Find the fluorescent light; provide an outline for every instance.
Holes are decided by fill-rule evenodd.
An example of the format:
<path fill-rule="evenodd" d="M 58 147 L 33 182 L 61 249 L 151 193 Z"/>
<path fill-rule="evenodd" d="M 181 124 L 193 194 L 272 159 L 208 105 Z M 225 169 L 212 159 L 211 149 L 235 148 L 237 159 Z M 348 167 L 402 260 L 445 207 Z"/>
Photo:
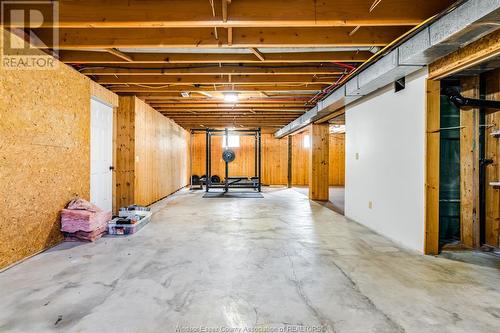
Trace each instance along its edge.
<path fill-rule="evenodd" d="M 238 100 L 238 94 L 233 92 L 229 92 L 231 93 L 225 93 L 224 96 L 224 101 L 227 103 L 236 103 Z"/>

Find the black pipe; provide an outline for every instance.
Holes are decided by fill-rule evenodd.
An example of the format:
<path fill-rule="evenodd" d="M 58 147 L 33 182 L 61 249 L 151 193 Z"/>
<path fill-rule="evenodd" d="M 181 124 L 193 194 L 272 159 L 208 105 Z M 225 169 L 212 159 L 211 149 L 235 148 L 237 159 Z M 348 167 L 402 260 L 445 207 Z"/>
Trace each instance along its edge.
<path fill-rule="evenodd" d="M 479 99 L 467 98 L 461 95 L 458 89 L 454 87 L 447 87 L 442 90 L 442 94 L 446 95 L 449 99 L 455 106 L 459 108 L 468 107 L 486 108 L 493 109 L 500 109 L 500 101 L 489 100 Z"/>

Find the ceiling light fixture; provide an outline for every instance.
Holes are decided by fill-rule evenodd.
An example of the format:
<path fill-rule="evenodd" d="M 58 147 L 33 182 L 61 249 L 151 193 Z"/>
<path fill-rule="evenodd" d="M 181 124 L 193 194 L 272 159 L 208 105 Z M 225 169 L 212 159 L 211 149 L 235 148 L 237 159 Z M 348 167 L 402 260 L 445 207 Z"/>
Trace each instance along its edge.
<path fill-rule="evenodd" d="M 224 101 L 227 103 L 235 103 L 237 102 L 239 98 L 237 93 L 231 92 L 229 93 L 225 93 L 224 96 Z"/>

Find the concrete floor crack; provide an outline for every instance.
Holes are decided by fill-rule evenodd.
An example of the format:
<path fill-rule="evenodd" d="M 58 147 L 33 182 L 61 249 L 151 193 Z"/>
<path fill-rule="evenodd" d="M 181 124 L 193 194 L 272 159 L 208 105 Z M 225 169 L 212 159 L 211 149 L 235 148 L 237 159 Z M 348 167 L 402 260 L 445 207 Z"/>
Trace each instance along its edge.
<path fill-rule="evenodd" d="M 405 332 L 405 329 L 391 318 L 388 314 L 384 312 L 379 308 L 375 304 L 370 298 L 361 291 L 358 285 L 344 270 L 334 259 L 331 259 L 331 262 L 352 285 L 353 290 L 361 297 L 365 300 L 368 305 L 374 310 L 380 313 L 386 320 L 390 325 L 394 327 L 398 332 L 403 333 Z"/>
<path fill-rule="evenodd" d="M 295 269 L 293 261 L 290 255 L 285 251 L 285 255 L 289 261 L 291 269 L 292 275 L 292 279 L 289 280 L 295 285 L 295 288 L 299 296 L 307 307 L 322 326 L 324 326 L 328 331 L 333 333 L 337 332 L 335 328 L 335 324 L 330 320 L 315 307 L 312 303 L 310 299 L 306 294 L 303 288 L 302 282 L 298 278 Z"/>

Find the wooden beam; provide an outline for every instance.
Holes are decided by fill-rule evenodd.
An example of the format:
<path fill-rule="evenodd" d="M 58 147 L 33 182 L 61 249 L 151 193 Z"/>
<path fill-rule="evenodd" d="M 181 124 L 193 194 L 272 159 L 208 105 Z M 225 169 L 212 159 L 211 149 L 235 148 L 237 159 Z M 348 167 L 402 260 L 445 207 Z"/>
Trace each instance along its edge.
<path fill-rule="evenodd" d="M 306 74 L 343 75 L 344 71 L 335 66 L 320 64 L 309 64 L 302 66 L 293 66 L 281 63 L 274 65 L 263 65 L 259 66 L 251 65 L 197 65 L 177 64 L 159 67 L 153 67 L 149 65 L 133 65 L 129 68 L 125 67 L 98 65 L 80 70 L 80 73 L 87 75 L 263 75 Z"/>
<path fill-rule="evenodd" d="M 128 62 L 132 62 L 133 60 L 134 59 L 130 56 L 120 51 L 115 48 L 109 48 L 111 49 L 107 49 L 107 52 L 111 54 Z"/>
<path fill-rule="evenodd" d="M 53 45 L 52 38 L 52 29 L 35 29 L 36 35 L 50 48 L 79 50 L 77 49 L 140 48 L 177 47 L 217 48 L 227 44 L 227 32 L 220 31 L 217 39 L 213 30 L 209 28 L 179 29 L 151 28 L 135 29 L 119 29 L 113 28 L 91 29 L 60 29 L 59 34 L 59 40 L 57 45 Z M 323 28 L 239 28 L 233 32 L 233 42 L 231 47 L 241 48 L 278 47 L 340 47 L 385 46 L 407 31 L 407 27 L 367 27 L 359 31 L 353 36 L 349 36 L 348 28 L 340 27 L 327 29 Z"/>
<path fill-rule="evenodd" d="M 486 166 L 485 173 L 485 229 L 485 243 L 490 246 L 495 247 L 499 247 L 500 225 L 500 188 L 491 186 L 489 182 L 496 182 L 500 181 L 500 145 L 499 138 L 489 135 L 494 131 L 500 129 L 500 112 L 487 112 L 495 110 L 486 110 L 486 124 L 491 127 L 486 127 L 485 136 L 485 158 L 493 160 L 493 163 Z M 484 81 L 485 85 L 486 99 L 491 100 L 500 100 L 500 68 L 484 74 L 485 79 Z"/>
<path fill-rule="evenodd" d="M 185 103 L 225 103 L 222 96 L 219 93 L 209 92 L 215 96 L 208 98 L 195 92 L 192 97 L 183 97 L 178 93 L 173 92 L 169 93 L 161 93 L 151 97 L 150 94 L 136 94 L 137 97 L 152 103 L 169 103 L 169 102 L 182 104 Z M 244 98 L 240 97 L 238 104 L 253 103 L 266 103 L 270 104 L 281 103 L 285 101 L 288 103 L 300 103 L 304 104 L 311 98 L 311 94 L 286 94 L 282 97 L 278 95 L 276 99 L 271 97 L 267 99 L 262 99 L 251 96 L 245 97 Z"/>
<path fill-rule="evenodd" d="M 439 200 L 440 178 L 440 81 L 427 80 L 426 85 L 426 153 L 425 178 L 425 226 L 424 253 L 430 255 L 437 255 L 439 252 Z"/>
<path fill-rule="evenodd" d="M 149 86 L 147 87 L 135 85 L 131 85 L 127 86 L 123 85 L 119 86 L 115 85 L 107 88 L 114 92 L 119 93 L 129 93 L 134 94 L 138 93 L 159 94 L 167 92 L 195 92 L 199 91 L 214 92 L 224 92 L 228 91 L 241 92 L 256 92 L 260 91 L 273 92 L 292 92 L 296 91 L 303 92 L 310 92 L 314 93 L 323 89 L 327 85 L 323 84 L 308 84 L 298 85 L 276 84 L 271 83 L 269 84 L 255 86 L 247 85 L 225 85 L 221 86 L 207 85 L 200 86 L 188 85 L 174 85 L 166 87 L 162 86 Z"/>
<path fill-rule="evenodd" d="M 329 197 L 329 128 L 328 124 L 311 124 L 309 127 L 309 132 L 311 141 L 310 150 L 310 156 L 309 163 L 310 161 L 309 176 L 309 197 L 311 200 L 328 201 Z"/>
<path fill-rule="evenodd" d="M 319 27 L 346 26 L 392 26 L 396 25 L 413 26 L 440 12 L 455 1 L 452 0 L 417 1 L 395 0 L 383 2 L 370 13 L 370 4 L 365 0 L 320 1 L 303 0 L 244 0 L 234 1 L 231 6 L 231 17 L 224 17 L 221 1 L 214 1 L 214 17 L 208 0 L 187 0 L 153 1 L 129 0 L 125 3 L 121 0 L 109 0 L 105 2 L 98 0 L 77 1 L 59 0 L 59 17 L 56 23 L 49 20 L 43 22 L 44 26 L 54 26 L 62 28 L 95 28 L 118 27 L 122 28 L 187 27 L 270 27 L 300 27 L 304 26 Z"/>
<path fill-rule="evenodd" d="M 218 117 L 223 116 L 240 117 L 238 116 L 267 117 L 273 117 L 281 119 L 285 118 L 289 118 L 294 119 L 301 115 L 299 114 L 288 114 L 281 115 L 274 113 L 261 113 L 263 112 L 255 113 L 249 112 L 227 113 L 214 113 L 180 112 L 175 112 L 161 111 L 162 114 L 173 117 L 211 117 L 218 120 Z"/>
<path fill-rule="evenodd" d="M 338 77 L 333 75 L 325 78 L 312 75 L 244 75 L 232 76 L 231 81 L 225 76 L 214 76 L 206 75 L 198 76 L 194 75 L 184 76 L 173 76 L 167 75 L 163 76 L 131 75 L 121 75 L 119 76 L 96 76 L 94 80 L 100 84 L 189 84 L 226 84 L 230 83 L 235 84 L 254 84 L 281 83 L 289 84 L 300 83 L 331 84 L 335 82 Z"/>
<path fill-rule="evenodd" d="M 266 107 L 268 108 L 243 108 L 231 109 L 231 111 L 248 112 L 252 112 L 252 111 L 256 112 L 261 111 L 275 111 L 278 109 L 270 107 Z M 155 107 L 155 109 L 159 111 L 172 112 L 176 111 L 180 112 L 185 111 L 192 111 L 197 112 L 200 110 L 196 110 L 184 108 L 176 108 L 168 109 L 160 107 Z M 303 113 L 307 110 L 303 108 L 293 108 L 289 107 L 291 108 L 286 108 L 280 109 L 280 112 L 292 112 Z M 204 108 L 203 111 L 210 112 L 217 112 L 222 110 L 219 108 Z"/>
<path fill-rule="evenodd" d="M 327 122 L 332 119 L 342 115 L 345 114 L 345 107 L 343 107 L 313 122 L 318 124 Z"/>
<path fill-rule="evenodd" d="M 215 108 L 224 109 L 252 108 L 271 108 L 275 109 L 298 108 L 309 109 L 310 107 L 303 106 L 303 103 L 297 104 L 298 103 L 280 104 L 267 104 L 263 103 L 241 104 L 219 103 L 153 103 L 149 102 L 153 107 L 157 107 L 163 109 L 176 109 L 180 108 L 195 109 Z"/>
<path fill-rule="evenodd" d="M 369 59 L 373 54 L 367 51 L 352 52 L 354 51 L 333 51 L 331 52 L 308 52 L 286 53 L 266 53 L 264 62 L 258 59 L 251 53 L 245 54 L 238 53 L 212 54 L 186 53 L 133 53 L 133 64 L 190 64 L 188 63 L 200 64 L 213 63 L 211 64 L 228 63 L 238 64 L 243 63 L 277 63 L 332 62 L 363 62 Z M 60 50 L 59 57 L 62 62 L 74 64 L 103 64 L 126 63 L 129 62 L 106 52 L 79 50 Z"/>
<path fill-rule="evenodd" d="M 460 208 L 461 212 L 460 221 L 461 237 L 462 243 L 465 247 L 476 248 L 480 246 L 480 219 L 479 164 L 479 109 L 475 108 L 464 108 L 460 110 L 460 125 L 463 126 L 460 137 L 460 191 L 461 195 Z M 479 98 L 479 76 L 472 76 L 461 79 L 462 96 L 472 98 Z"/>
<path fill-rule="evenodd" d="M 256 48 L 250 48 L 250 49 L 255 56 L 261 61 L 265 61 L 265 58 L 263 54 Z"/>

